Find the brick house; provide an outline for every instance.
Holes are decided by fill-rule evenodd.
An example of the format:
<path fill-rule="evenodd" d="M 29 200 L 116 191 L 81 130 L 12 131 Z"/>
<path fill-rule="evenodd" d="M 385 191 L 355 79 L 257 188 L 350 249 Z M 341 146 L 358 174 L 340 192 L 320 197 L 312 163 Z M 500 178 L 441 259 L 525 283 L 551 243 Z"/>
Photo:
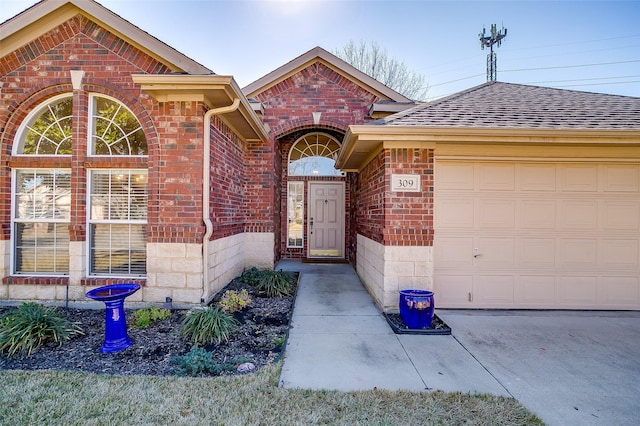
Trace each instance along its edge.
<path fill-rule="evenodd" d="M 244 88 L 178 52 L 93 1 L 46 0 L 0 25 L 0 214 L 2 226 L 0 299 L 83 300 L 88 288 L 120 282 L 139 282 L 143 290 L 130 297 L 131 301 L 163 302 L 167 296 L 182 304 L 206 303 L 219 289 L 249 266 L 272 267 L 281 258 L 351 261 L 376 302 L 385 310 L 395 309 L 399 288 L 433 288 L 440 307 L 640 309 L 640 99 L 491 82 L 429 104 L 417 105 L 320 48 L 314 48 Z"/>

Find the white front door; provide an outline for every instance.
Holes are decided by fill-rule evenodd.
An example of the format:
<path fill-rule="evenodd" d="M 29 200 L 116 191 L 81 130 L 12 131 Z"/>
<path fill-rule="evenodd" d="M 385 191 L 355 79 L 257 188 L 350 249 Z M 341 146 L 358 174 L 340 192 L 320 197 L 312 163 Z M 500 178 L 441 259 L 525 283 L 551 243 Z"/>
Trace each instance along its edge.
<path fill-rule="evenodd" d="M 308 257 L 344 257 L 344 182 L 309 182 L 308 192 L 309 196 L 309 210 L 307 218 L 308 222 Z"/>

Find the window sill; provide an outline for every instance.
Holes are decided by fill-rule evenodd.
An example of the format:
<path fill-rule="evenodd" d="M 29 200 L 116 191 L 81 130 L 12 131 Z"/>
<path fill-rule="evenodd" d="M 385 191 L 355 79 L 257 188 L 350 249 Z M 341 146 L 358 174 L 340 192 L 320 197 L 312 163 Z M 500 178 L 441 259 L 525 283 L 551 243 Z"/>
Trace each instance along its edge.
<path fill-rule="evenodd" d="M 69 276 L 29 276 L 25 275 L 23 276 L 9 276 L 3 277 L 2 282 L 3 284 L 34 285 L 69 285 Z"/>

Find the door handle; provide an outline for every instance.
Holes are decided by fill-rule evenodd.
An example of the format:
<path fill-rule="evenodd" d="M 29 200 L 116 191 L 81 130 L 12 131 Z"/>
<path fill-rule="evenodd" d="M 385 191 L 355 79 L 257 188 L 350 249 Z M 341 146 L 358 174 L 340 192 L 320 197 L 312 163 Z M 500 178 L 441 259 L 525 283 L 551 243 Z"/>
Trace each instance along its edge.
<path fill-rule="evenodd" d="M 479 249 L 478 248 L 474 248 L 474 253 L 473 257 L 476 258 L 480 257 L 482 254 L 477 252 Z"/>
<path fill-rule="evenodd" d="M 310 227 L 310 234 L 313 234 L 313 224 L 314 222 L 313 217 L 310 217 L 309 225 Z"/>

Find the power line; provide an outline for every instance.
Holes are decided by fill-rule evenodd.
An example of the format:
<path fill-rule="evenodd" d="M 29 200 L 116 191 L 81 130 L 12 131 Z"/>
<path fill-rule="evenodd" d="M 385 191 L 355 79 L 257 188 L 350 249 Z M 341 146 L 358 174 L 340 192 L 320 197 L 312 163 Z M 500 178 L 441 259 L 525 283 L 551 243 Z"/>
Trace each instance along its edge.
<path fill-rule="evenodd" d="M 585 67 L 599 66 L 610 65 L 614 65 L 640 62 L 640 60 L 632 60 L 628 61 L 623 61 L 589 64 L 569 65 L 550 67 L 539 67 L 535 68 L 519 69 L 504 70 L 501 72 L 512 72 L 533 71 L 555 69 L 563 69 Z"/>
<path fill-rule="evenodd" d="M 525 84 L 533 84 L 554 83 L 573 82 L 582 81 L 586 81 L 607 80 L 614 79 L 631 78 L 635 78 L 640 77 L 640 75 L 628 75 L 630 76 L 607 77 L 591 78 L 575 79 L 557 80 L 535 81 L 529 82 Z M 617 82 L 613 84 L 618 84 Z"/>

